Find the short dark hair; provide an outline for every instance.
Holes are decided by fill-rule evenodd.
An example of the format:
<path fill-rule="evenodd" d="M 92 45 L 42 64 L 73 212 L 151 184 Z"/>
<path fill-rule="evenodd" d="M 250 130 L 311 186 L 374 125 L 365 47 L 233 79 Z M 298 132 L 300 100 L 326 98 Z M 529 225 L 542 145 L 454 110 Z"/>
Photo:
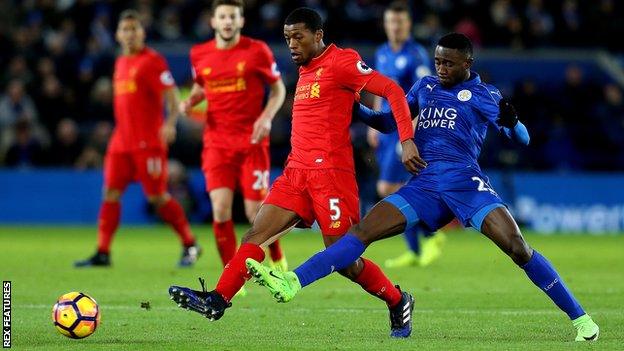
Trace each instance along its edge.
<path fill-rule="evenodd" d="M 386 7 L 385 11 L 388 11 L 400 13 L 407 13 L 407 15 L 411 18 L 410 8 L 409 7 L 406 1 L 394 1 L 387 7 Z"/>
<path fill-rule="evenodd" d="M 127 9 L 123 11 L 122 11 L 119 16 L 119 22 L 120 22 L 124 20 L 135 20 L 140 21 L 140 17 L 141 17 L 138 11 L 134 9 Z"/>
<path fill-rule="evenodd" d="M 466 35 L 459 33 L 454 32 L 445 35 L 439 39 L 437 45 L 445 48 L 456 49 L 461 52 L 465 54 L 469 57 L 472 57 L 473 53 L 473 47 L 470 39 Z"/>
<path fill-rule="evenodd" d="M 294 10 L 289 14 L 285 20 L 285 25 L 291 25 L 299 23 L 305 23 L 306 28 L 314 32 L 323 29 L 323 20 L 318 12 L 310 8 L 305 7 L 301 7 Z"/>
<path fill-rule="evenodd" d="M 244 4 L 243 0 L 213 0 L 211 7 L 211 13 L 213 16 L 218 6 L 225 5 L 234 6 L 239 8 L 242 16 L 244 12 Z"/>

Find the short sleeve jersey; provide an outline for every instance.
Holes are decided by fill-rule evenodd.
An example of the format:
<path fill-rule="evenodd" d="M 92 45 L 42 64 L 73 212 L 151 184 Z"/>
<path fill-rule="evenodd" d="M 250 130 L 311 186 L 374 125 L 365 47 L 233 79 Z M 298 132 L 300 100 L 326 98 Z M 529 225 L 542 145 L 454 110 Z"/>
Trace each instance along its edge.
<path fill-rule="evenodd" d="M 415 138 L 421 156 L 428 162 L 438 161 L 457 162 L 476 164 L 487 132 L 488 125 L 492 125 L 499 130 L 503 128 L 496 123 L 499 112 L 498 103 L 502 97 L 500 91 L 495 87 L 489 84 L 483 83 L 477 73 L 472 72 L 469 79 L 448 89 L 441 85 L 438 78 L 430 76 L 420 79 L 407 94 L 410 110 L 419 110 Z"/>
<path fill-rule="evenodd" d="M 160 139 L 159 132 L 164 119 L 164 104 L 163 91 L 175 86 L 175 82 L 170 72 L 165 59 L 154 50 L 146 47 L 135 55 L 124 55 L 117 58 L 114 69 L 113 80 L 115 127 L 109 146 L 109 151 L 124 152 L 152 148 L 167 148 Z"/>
<path fill-rule="evenodd" d="M 367 66 L 356 51 L 349 49 L 342 49 L 330 44 L 320 56 L 313 58 L 311 62 L 299 68 L 299 78 L 296 88 L 292 113 L 291 153 L 288 158 L 287 167 L 309 169 L 335 168 L 354 172 L 353 154 L 349 129 L 353 105 L 359 93 L 370 80 L 377 73 Z"/>
<path fill-rule="evenodd" d="M 234 47 L 227 49 L 217 49 L 215 40 L 211 40 L 205 43 L 193 46 L 190 53 L 191 63 L 195 82 L 203 87 L 207 103 L 206 127 L 204 133 L 204 146 L 211 147 L 236 148 L 248 148 L 251 144 L 250 140 L 253 129 L 253 124 L 262 112 L 266 86 L 274 83 L 281 78 L 272 52 L 264 42 L 247 37 L 241 36 L 240 40 Z M 268 137 L 261 142 L 268 146 Z"/>

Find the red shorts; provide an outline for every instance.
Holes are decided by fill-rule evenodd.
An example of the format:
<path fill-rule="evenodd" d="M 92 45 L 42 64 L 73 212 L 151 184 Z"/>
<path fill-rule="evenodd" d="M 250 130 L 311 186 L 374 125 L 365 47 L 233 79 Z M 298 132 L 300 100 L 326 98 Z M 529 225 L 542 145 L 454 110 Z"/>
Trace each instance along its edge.
<path fill-rule="evenodd" d="M 206 189 L 209 191 L 223 187 L 231 189 L 235 192 L 239 187 L 244 198 L 245 199 L 257 201 L 261 201 L 265 198 L 268 191 L 270 160 L 269 150 L 268 146 L 258 146 L 245 149 L 217 148 L 212 147 L 204 149 L 202 153 L 202 168 L 206 181 Z"/>
<path fill-rule="evenodd" d="M 316 219 L 323 234 L 333 236 L 346 234 L 352 224 L 358 223 L 360 218 L 359 209 L 358 189 L 354 173 L 335 169 L 304 169 L 286 168 L 283 174 L 276 179 L 264 203 L 273 205 L 293 211 L 302 218 L 303 225 L 309 227 Z"/>
<path fill-rule="evenodd" d="M 127 152 L 107 152 L 104 161 L 104 186 L 108 189 L 113 189 L 124 191 L 128 184 L 134 181 L 139 181 L 145 193 L 149 196 L 161 195 L 167 191 L 167 151 L 162 149 L 148 149 L 139 151 Z"/>

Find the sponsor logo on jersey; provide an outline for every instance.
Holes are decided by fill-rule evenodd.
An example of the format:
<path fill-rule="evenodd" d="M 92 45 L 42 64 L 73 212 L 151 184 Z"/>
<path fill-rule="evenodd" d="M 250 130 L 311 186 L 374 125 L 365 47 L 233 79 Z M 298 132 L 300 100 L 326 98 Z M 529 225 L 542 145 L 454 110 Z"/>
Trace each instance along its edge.
<path fill-rule="evenodd" d="M 118 79 L 114 81 L 113 87 L 114 95 L 119 95 L 135 93 L 137 90 L 137 85 L 135 80 L 133 79 Z"/>
<path fill-rule="evenodd" d="M 457 95 L 458 100 L 462 101 L 463 102 L 470 100 L 472 98 L 472 94 L 471 91 L 465 89 L 460 91 L 459 91 Z"/>
<path fill-rule="evenodd" d="M 315 83 L 310 83 L 298 86 L 297 86 L 295 94 L 294 101 L 302 100 L 310 98 L 320 98 L 321 90 L 320 84 L 317 82 L 313 82 Z"/>
<path fill-rule="evenodd" d="M 329 226 L 329 228 L 333 229 L 337 229 L 340 228 L 341 224 L 341 221 L 339 220 L 335 221 L 332 221 Z"/>
<path fill-rule="evenodd" d="M 235 92 L 242 91 L 246 90 L 246 82 L 244 78 L 240 77 L 236 78 L 231 78 L 216 80 L 210 80 L 205 82 L 205 86 L 206 90 L 210 93 L 218 93 Z"/>
<path fill-rule="evenodd" d="M 357 61 L 356 66 L 356 67 L 360 73 L 365 74 L 369 74 L 373 72 L 373 70 L 365 64 L 365 63 L 361 61 Z"/>
<path fill-rule="evenodd" d="M 421 110 L 419 114 L 417 126 L 418 130 L 432 128 L 436 127 L 438 128 L 455 129 L 455 120 L 459 114 L 455 108 L 440 107 L 442 108 L 434 107 L 426 107 Z"/>

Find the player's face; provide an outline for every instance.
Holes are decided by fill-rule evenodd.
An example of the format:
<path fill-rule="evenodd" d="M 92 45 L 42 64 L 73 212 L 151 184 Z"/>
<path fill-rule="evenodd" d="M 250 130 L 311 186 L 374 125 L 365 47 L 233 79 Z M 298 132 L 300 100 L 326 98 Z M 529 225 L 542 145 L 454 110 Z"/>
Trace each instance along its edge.
<path fill-rule="evenodd" d="M 125 19 L 120 21 L 117 28 L 116 35 L 117 40 L 122 47 L 124 51 L 135 52 L 139 50 L 143 47 L 145 39 L 145 32 L 142 25 L 138 19 Z"/>
<path fill-rule="evenodd" d="M 408 40 L 411 28 L 411 21 L 409 16 L 407 12 L 403 12 L 389 11 L 390 10 L 384 12 L 384 29 L 387 37 L 390 42 L 395 43 L 402 43 Z"/>
<path fill-rule="evenodd" d="M 469 75 L 469 71 L 472 64 L 472 58 L 456 49 L 453 49 L 437 46 L 435 50 L 435 69 L 442 85 L 448 87 L 453 86 L 465 80 Z"/>
<path fill-rule="evenodd" d="M 211 19 L 211 25 L 215 32 L 215 35 L 228 42 L 236 38 L 240 32 L 244 25 L 244 19 L 240 7 L 229 5 L 220 5 L 215 10 L 212 18 Z"/>
<path fill-rule="evenodd" d="M 295 23 L 297 24 L 284 25 L 284 37 L 291 53 L 291 57 L 295 64 L 299 65 L 299 66 L 307 64 L 310 60 L 318 54 L 321 46 L 320 44 L 323 37 L 323 30 L 318 30 L 314 32 L 307 28 L 304 23 Z"/>

